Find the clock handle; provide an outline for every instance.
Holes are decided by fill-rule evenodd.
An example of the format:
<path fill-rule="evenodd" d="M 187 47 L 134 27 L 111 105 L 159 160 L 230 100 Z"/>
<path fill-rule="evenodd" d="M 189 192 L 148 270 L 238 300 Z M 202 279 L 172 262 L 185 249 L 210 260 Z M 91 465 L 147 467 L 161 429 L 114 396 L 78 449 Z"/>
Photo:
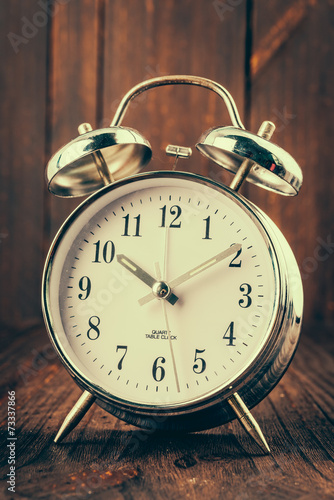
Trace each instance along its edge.
<path fill-rule="evenodd" d="M 55 443 L 58 443 L 64 439 L 76 426 L 81 420 L 86 413 L 95 401 L 96 397 L 87 391 L 84 391 L 78 400 L 70 411 L 66 417 L 59 430 L 54 440 Z"/>
<path fill-rule="evenodd" d="M 153 78 L 142 82 L 135 86 L 124 96 L 117 109 L 110 125 L 111 127 L 120 125 L 130 103 L 135 97 L 152 88 L 169 85 L 191 85 L 198 86 L 209 89 L 219 95 L 224 101 L 227 107 L 233 125 L 241 129 L 245 129 L 245 128 L 240 118 L 238 110 L 234 101 L 231 95 L 226 88 L 214 81 L 203 77 L 187 75 L 170 75 Z"/>

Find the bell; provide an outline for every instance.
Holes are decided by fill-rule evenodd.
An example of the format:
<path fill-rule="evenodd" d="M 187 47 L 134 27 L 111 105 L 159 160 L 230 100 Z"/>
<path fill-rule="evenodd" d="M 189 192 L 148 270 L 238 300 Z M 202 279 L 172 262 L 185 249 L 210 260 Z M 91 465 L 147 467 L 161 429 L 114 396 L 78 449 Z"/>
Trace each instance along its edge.
<path fill-rule="evenodd" d="M 205 132 L 200 138 L 196 146 L 201 153 L 225 169 L 231 172 L 236 173 L 241 165 L 245 160 L 250 160 L 253 165 L 245 180 L 271 191 L 285 195 L 292 196 L 297 194 L 302 184 L 303 175 L 300 168 L 291 155 L 275 144 L 264 138 L 250 132 L 236 127 L 229 126 L 225 127 L 218 127 Z"/>
<path fill-rule="evenodd" d="M 88 195 L 96 191 L 102 187 L 114 181 L 137 173 L 150 161 L 152 154 L 150 143 L 138 132 L 131 128 L 116 126 L 93 130 L 89 124 L 83 124 L 78 127 L 80 135 L 56 152 L 47 164 L 46 173 L 48 188 L 50 192 L 60 197 L 74 197 Z"/>

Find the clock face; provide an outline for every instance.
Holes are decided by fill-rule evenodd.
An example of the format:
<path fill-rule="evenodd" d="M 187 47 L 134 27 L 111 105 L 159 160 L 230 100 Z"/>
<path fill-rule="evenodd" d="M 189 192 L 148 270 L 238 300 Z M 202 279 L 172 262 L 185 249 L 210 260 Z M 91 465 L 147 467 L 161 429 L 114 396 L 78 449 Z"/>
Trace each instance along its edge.
<path fill-rule="evenodd" d="M 47 265 L 44 291 L 46 315 L 52 337 L 63 359 L 80 380 L 111 399 L 124 401 L 128 404 L 152 407 L 184 407 L 192 403 L 200 403 L 234 382 L 254 361 L 266 344 L 277 312 L 278 282 L 275 259 L 265 232 L 256 217 L 238 196 L 211 182 L 190 174 L 148 174 L 110 186 L 92 197 L 71 216 L 57 238 Z M 157 298 L 165 290 L 166 298 Z"/>

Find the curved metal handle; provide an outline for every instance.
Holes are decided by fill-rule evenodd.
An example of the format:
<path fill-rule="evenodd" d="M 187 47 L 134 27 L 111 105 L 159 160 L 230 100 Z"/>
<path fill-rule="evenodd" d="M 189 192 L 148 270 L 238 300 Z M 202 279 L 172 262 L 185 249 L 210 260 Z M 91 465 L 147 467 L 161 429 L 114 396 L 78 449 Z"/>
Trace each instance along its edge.
<path fill-rule="evenodd" d="M 185 85 L 193 85 L 206 88 L 218 94 L 224 101 L 227 107 L 233 125 L 241 129 L 245 129 L 245 128 L 240 118 L 236 105 L 230 93 L 221 85 L 211 80 L 202 77 L 186 75 L 169 75 L 146 80 L 135 86 L 124 96 L 117 109 L 110 126 L 116 126 L 120 124 L 126 112 L 131 100 L 143 92 L 152 88 L 168 85 L 176 85 L 180 84 Z"/>

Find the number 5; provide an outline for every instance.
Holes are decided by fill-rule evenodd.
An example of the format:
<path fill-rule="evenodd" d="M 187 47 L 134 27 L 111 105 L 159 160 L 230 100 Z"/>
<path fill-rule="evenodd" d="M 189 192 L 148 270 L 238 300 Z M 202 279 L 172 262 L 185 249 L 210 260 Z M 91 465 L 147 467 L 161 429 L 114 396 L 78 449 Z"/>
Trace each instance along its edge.
<path fill-rule="evenodd" d="M 197 354 L 200 354 L 205 352 L 205 349 L 201 350 L 196 349 L 195 352 L 195 356 L 194 360 L 195 364 L 193 366 L 193 371 L 198 374 L 199 374 L 203 373 L 206 368 L 206 362 L 203 358 L 199 357 L 197 357 Z M 195 361 L 199 362 L 197 361 L 201 362 L 201 368 L 197 362 Z"/>

